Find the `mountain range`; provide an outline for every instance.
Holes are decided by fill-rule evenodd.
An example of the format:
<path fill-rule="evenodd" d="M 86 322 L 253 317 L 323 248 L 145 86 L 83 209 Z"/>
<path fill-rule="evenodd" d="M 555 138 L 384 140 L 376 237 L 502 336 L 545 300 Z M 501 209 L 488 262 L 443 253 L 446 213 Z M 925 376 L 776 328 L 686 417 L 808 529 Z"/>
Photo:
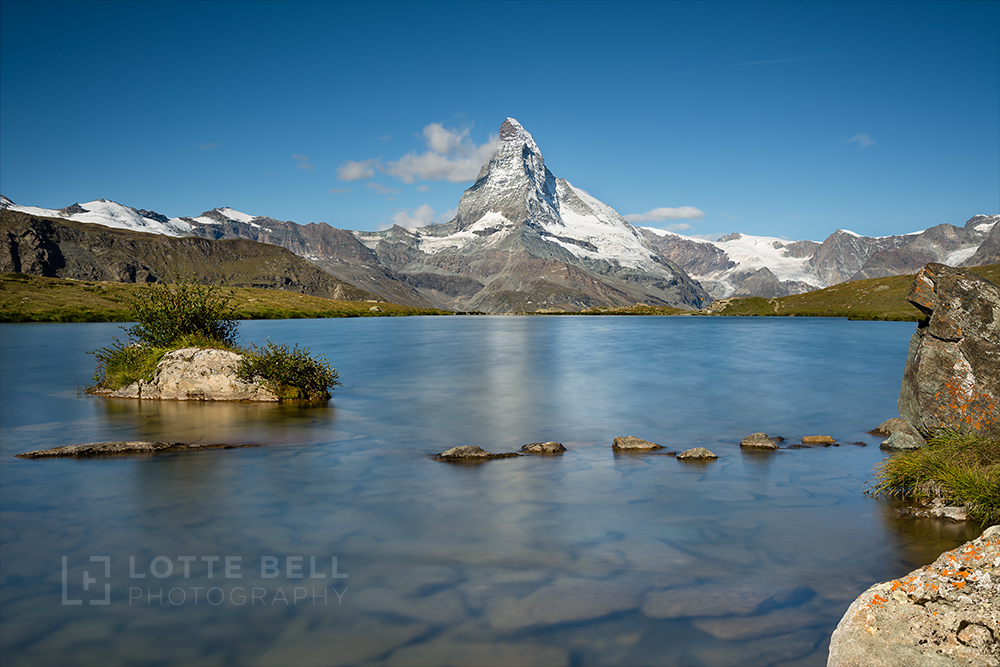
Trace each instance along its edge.
<path fill-rule="evenodd" d="M 781 296 L 814 290 L 848 280 L 912 273 L 930 261 L 959 266 L 976 266 L 1000 261 L 1000 215 L 976 215 L 960 227 L 944 224 L 906 235 L 870 237 L 839 229 L 823 241 L 794 241 L 733 233 L 712 241 L 631 225 L 609 206 L 550 172 L 534 139 L 515 119 L 507 118 L 501 126 L 499 148 L 460 199 L 455 218 L 444 224 L 370 232 L 341 230 L 322 223 L 299 224 L 217 207 L 196 217 L 171 218 L 102 199 L 57 210 L 18 205 L 3 196 L 0 208 L 34 218 L 98 225 L 173 237 L 198 237 L 211 240 L 239 239 L 285 248 L 364 294 L 411 306 L 487 312 L 576 311 L 595 306 L 629 306 L 638 303 L 696 309 L 716 298 L 735 296 Z M 7 256 L 13 257 L 17 239 L 6 233 Z"/>

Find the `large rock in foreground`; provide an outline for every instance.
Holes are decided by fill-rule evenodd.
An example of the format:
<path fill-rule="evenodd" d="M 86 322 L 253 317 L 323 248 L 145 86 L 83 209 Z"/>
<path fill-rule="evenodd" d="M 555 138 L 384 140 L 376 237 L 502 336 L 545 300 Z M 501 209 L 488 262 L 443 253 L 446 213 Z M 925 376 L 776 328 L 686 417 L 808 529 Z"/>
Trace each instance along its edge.
<path fill-rule="evenodd" d="M 931 565 L 919 569 L 900 579 L 875 585 L 863 593 L 849 608 L 832 635 L 827 667 L 925 667 L 961 665 L 996 666 L 1000 662 L 1000 525 L 987 529 L 981 537 L 942 555 Z"/>
<path fill-rule="evenodd" d="M 105 394 L 112 397 L 149 399 L 211 401 L 251 401 L 274 402 L 279 400 L 277 396 L 258 383 L 246 383 L 236 377 L 236 369 L 241 357 L 237 353 L 225 350 L 193 347 L 167 352 L 159 363 L 153 381 L 149 383 L 138 382 Z"/>
<path fill-rule="evenodd" d="M 968 271 L 933 263 L 925 266 L 916 276 L 908 300 L 930 317 L 912 336 L 898 404 L 901 417 L 924 435 L 941 427 L 960 427 L 984 434 L 1000 436 L 1000 288 Z"/>

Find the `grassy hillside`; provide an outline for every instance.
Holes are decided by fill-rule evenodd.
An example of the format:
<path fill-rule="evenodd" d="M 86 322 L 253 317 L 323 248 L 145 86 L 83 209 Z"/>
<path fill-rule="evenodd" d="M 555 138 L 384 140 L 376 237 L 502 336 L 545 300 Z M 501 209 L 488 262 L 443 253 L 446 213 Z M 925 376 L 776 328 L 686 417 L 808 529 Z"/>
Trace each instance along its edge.
<path fill-rule="evenodd" d="M 720 300 L 712 304 L 708 310 L 698 313 L 716 315 L 843 317 L 856 320 L 890 320 L 919 321 L 924 316 L 906 298 L 913 282 L 914 275 L 904 275 L 861 280 L 842 283 L 823 289 L 802 294 L 770 299 L 759 297 L 738 297 Z M 1000 264 L 965 269 L 995 284 L 1000 284 Z"/>
<path fill-rule="evenodd" d="M 129 321 L 130 317 L 124 300 L 137 286 L 127 283 L 49 278 L 23 274 L 1 274 L 0 279 L 0 322 L 62 322 Z M 449 314 L 445 311 L 411 308 L 385 302 L 359 301 L 341 301 L 276 290 L 234 287 L 232 304 L 239 319 L 276 319 Z"/>

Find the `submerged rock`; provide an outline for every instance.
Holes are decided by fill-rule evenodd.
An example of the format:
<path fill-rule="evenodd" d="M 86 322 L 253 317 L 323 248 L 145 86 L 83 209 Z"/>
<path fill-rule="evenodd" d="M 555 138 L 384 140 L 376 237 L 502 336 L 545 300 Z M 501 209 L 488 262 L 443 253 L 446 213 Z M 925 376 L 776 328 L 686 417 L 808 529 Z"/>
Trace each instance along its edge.
<path fill-rule="evenodd" d="M 872 586 L 853 602 L 832 635 L 827 667 L 883 667 L 941 665 L 1000 665 L 1000 540 L 1000 525 L 987 528 L 981 537 L 942 555 L 932 564 L 914 571 L 899 579 Z"/>
<path fill-rule="evenodd" d="M 462 446 L 454 447 L 438 454 L 434 458 L 435 460 L 449 462 L 478 462 L 501 458 L 517 457 L 520 454 L 512 453 L 503 453 L 497 454 L 486 451 L 478 446 L 468 446 Z"/>
<path fill-rule="evenodd" d="M 963 522 L 968 520 L 968 509 L 964 506 L 946 506 L 942 505 L 923 508 L 913 507 L 900 508 L 895 511 L 897 517 L 904 518 L 944 518 L 956 522 Z"/>
<path fill-rule="evenodd" d="M 689 586 L 674 588 L 651 595 L 642 610 L 645 615 L 654 618 L 667 618 L 737 616 L 747 616 L 753 614 L 763 607 L 781 606 L 812 596 L 812 590 L 801 588 L 776 588 L 768 586 L 737 585 L 739 586 Z"/>
<path fill-rule="evenodd" d="M 62 446 L 44 450 L 39 450 L 18 454 L 17 457 L 30 459 L 39 458 L 73 457 L 77 458 L 137 454 L 151 454 L 184 451 L 192 451 L 208 449 L 225 449 L 261 446 L 254 444 L 193 444 L 151 441 L 112 441 Z"/>
<path fill-rule="evenodd" d="M 525 444 L 520 448 L 520 452 L 534 454 L 563 454 L 567 449 L 559 442 L 549 442 Z"/>
<path fill-rule="evenodd" d="M 821 435 L 819 436 L 803 436 L 801 440 L 802 444 L 805 445 L 820 444 L 826 446 L 832 445 L 836 442 L 833 437 L 826 435 Z"/>
<path fill-rule="evenodd" d="M 634 451 L 652 450 L 663 449 L 664 447 L 654 443 L 631 436 L 625 436 L 623 437 L 615 437 L 612 445 L 613 449 L 621 450 Z"/>
<path fill-rule="evenodd" d="M 778 448 L 777 442 L 765 433 L 760 432 L 751 434 L 743 438 L 740 444 L 741 448 L 764 450 L 774 450 Z"/>
<path fill-rule="evenodd" d="M 704 460 L 717 459 L 718 457 L 711 451 L 703 447 L 696 447 L 684 451 L 677 455 L 677 459 L 684 460 Z"/>
<path fill-rule="evenodd" d="M 900 416 L 921 433 L 926 434 L 943 427 L 960 427 L 985 435 L 1000 436 L 1000 296 L 1000 288 L 969 271 L 932 263 L 927 265 L 916 275 L 908 300 L 928 316 L 912 336 L 898 402 Z"/>

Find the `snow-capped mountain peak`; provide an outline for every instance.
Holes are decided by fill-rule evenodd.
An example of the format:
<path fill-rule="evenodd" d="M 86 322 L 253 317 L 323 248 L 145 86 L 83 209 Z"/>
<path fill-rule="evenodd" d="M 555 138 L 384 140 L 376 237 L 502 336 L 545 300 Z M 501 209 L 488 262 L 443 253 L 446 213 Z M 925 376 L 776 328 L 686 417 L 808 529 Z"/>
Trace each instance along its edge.
<path fill-rule="evenodd" d="M 109 227 L 174 236 L 181 236 L 190 232 L 191 224 L 179 219 L 170 219 L 151 211 L 142 211 L 105 199 L 99 199 L 81 204 L 77 203 L 62 209 L 49 209 L 33 206 L 19 206 L 4 196 L 3 208 L 38 216 L 68 219 L 77 222 L 98 224 Z"/>
<path fill-rule="evenodd" d="M 520 257 L 535 261 L 558 262 L 574 266 L 610 281 L 639 298 L 656 299 L 691 306 L 703 302 L 704 294 L 676 265 L 660 256 L 628 222 L 611 207 L 561 178 L 556 178 L 546 166 L 544 158 L 532 135 L 513 118 L 506 118 L 500 128 L 500 144 L 496 153 L 482 168 L 475 184 L 462 194 L 454 221 L 446 224 L 389 233 L 395 243 L 404 243 L 419 250 L 420 255 L 410 256 L 411 263 L 397 267 L 405 272 L 411 266 L 439 265 L 443 266 L 460 265 L 471 257 L 487 254 L 493 257 Z M 364 244 L 377 251 L 382 236 L 358 235 Z"/>
<path fill-rule="evenodd" d="M 515 118 L 507 117 L 500 128 L 499 135 L 501 142 L 515 142 L 526 145 L 534 152 L 540 153 L 539 149 L 532 136 Z"/>
<path fill-rule="evenodd" d="M 233 209 L 229 207 L 221 207 L 203 213 L 197 217 L 188 219 L 203 224 L 215 224 L 224 223 L 232 221 L 243 223 L 251 223 L 258 216 L 253 216 Z"/>

